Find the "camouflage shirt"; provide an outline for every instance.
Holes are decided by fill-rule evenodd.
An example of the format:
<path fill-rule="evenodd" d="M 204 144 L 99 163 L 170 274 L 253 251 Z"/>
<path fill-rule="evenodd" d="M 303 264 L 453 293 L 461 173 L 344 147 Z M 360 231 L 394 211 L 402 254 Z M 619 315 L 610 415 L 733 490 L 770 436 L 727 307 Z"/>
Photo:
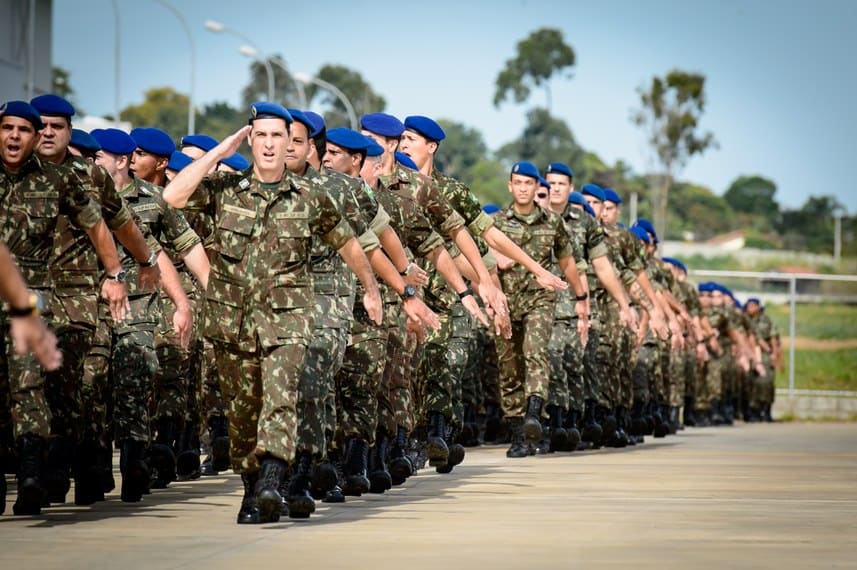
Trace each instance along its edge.
<path fill-rule="evenodd" d="M 315 301 L 310 266 L 311 236 L 318 235 L 333 250 L 341 249 L 355 234 L 319 181 L 295 176 L 287 171 L 278 183 L 264 183 L 258 180 L 252 167 L 237 173 L 216 172 L 204 179 L 193 195 L 216 228 L 203 329 L 204 335 L 214 341 L 229 344 L 248 352 L 294 342 L 308 342 L 313 325 L 312 310 Z"/>
<path fill-rule="evenodd" d="M 84 230 L 94 227 L 102 218 L 99 207 L 86 193 L 85 186 L 75 170 L 41 161 L 37 156 L 33 155 L 25 161 L 18 173 L 9 172 L 0 162 L 0 222 L 2 226 L 0 237 L 7 245 L 29 286 L 35 288 L 51 288 L 52 282 L 49 265 L 53 252 L 57 225 L 61 214 L 67 215 L 73 225 Z"/>
<path fill-rule="evenodd" d="M 645 268 L 642 259 L 642 253 L 640 242 L 633 237 L 628 230 L 616 224 L 605 224 L 601 223 L 606 235 L 606 242 L 610 250 L 611 261 L 614 261 L 614 266 L 617 270 L 617 275 L 627 287 L 637 280 L 637 274 Z"/>
<path fill-rule="evenodd" d="M 453 231 L 464 226 L 464 221 L 460 214 L 455 211 L 438 186 L 433 183 L 431 179 L 417 172 L 397 164 L 393 174 L 380 177 L 382 185 L 398 193 L 406 194 L 415 201 L 426 217 L 431 223 L 432 228 L 442 235 L 447 236 Z"/>

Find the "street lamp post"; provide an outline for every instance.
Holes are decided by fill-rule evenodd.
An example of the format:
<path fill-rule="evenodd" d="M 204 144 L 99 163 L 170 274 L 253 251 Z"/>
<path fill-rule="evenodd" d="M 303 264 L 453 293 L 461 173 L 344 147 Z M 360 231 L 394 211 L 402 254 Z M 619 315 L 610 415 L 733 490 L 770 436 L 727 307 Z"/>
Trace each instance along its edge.
<path fill-rule="evenodd" d="M 278 65 L 286 74 L 292 76 L 295 85 L 298 92 L 298 107 L 301 109 L 307 109 L 307 101 L 304 82 L 291 73 L 283 60 L 278 57 L 271 60 L 274 64 Z"/>
<path fill-rule="evenodd" d="M 292 75 L 298 82 L 313 83 L 333 93 L 343 104 L 349 117 L 349 121 L 353 130 L 358 130 L 359 125 L 354 107 L 346 95 L 336 86 L 328 82 L 308 74 L 299 72 Z"/>
<path fill-rule="evenodd" d="M 265 67 L 267 76 L 268 86 L 268 100 L 273 101 L 275 94 L 275 80 L 272 66 L 267 56 L 253 41 L 250 37 L 224 25 L 226 24 L 213 20 L 206 20 L 204 26 L 207 30 L 216 33 L 227 33 L 236 37 L 244 41 L 248 45 L 242 45 L 238 50 L 245 56 L 261 59 Z"/>
<path fill-rule="evenodd" d="M 189 27 L 186 20 L 178 10 L 171 3 L 166 0 L 154 0 L 158 3 L 173 13 L 186 33 L 190 47 L 190 86 L 188 110 L 187 128 L 188 134 L 195 134 L 195 115 L 194 102 L 195 80 L 195 67 L 196 63 L 195 44 Z"/>

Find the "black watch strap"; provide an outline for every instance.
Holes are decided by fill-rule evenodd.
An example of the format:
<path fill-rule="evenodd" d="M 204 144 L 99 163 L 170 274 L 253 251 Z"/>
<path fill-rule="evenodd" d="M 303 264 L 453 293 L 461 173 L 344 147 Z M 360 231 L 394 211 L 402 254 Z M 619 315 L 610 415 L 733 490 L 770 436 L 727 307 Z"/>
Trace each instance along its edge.
<path fill-rule="evenodd" d="M 583 293 L 585 294 L 578 296 L 575 297 L 576 301 L 583 301 L 587 300 L 589 296 L 587 291 Z"/>
<path fill-rule="evenodd" d="M 469 285 L 465 290 L 459 293 L 458 294 L 459 299 L 462 300 L 468 296 L 473 296 L 473 291 L 472 289 Z"/>

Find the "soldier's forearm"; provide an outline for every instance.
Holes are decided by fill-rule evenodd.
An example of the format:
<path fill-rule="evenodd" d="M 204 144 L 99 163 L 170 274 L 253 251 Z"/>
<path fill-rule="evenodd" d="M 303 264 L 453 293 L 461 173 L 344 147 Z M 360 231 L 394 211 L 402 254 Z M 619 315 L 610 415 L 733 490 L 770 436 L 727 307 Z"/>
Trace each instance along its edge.
<path fill-rule="evenodd" d="M 199 243 L 189 250 L 183 259 L 188 269 L 200 283 L 204 289 L 207 289 L 208 280 L 210 271 L 210 264 L 209 259 L 202 244 Z"/>
<path fill-rule="evenodd" d="M 558 259 L 558 262 L 568 283 L 571 287 L 577 297 L 581 297 L 587 292 L 581 284 L 580 275 L 576 267 L 576 263 L 573 257 L 569 256 Z"/>
<path fill-rule="evenodd" d="M 364 253 L 374 271 L 383 281 L 394 289 L 397 293 L 402 294 L 405 289 L 406 283 L 391 261 L 379 247 Z"/>
<path fill-rule="evenodd" d="M 629 293 L 633 300 L 642 307 L 646 313 L 650 313 L 653 309 L 653 303 L 643 289 L 638 280 L 634 280 L 629 287 Z"/>
<path fill-rule="evenodd" d="M 113 237 L 105 223 L 102 219 L 86 231 L 107 274 L 117 274 L 121 269 L 121 264 Z"/>
<path fill-rule="evenodd" d="M 453 231 L 453 240 L 463 255 L 474 269 L 478 277 L 477 281 L 481 283 L 486 283 L 490 282 L 490 277 L 481 255 L 475 242 L 466 228 L 462 227 Z"/>
<path fill-rule="evenodd" d="M 602 256 L 592 260 L 593 267 L 598 278 L 608 292 L 621 307 L 628 307 L 628 301 L 624 289 L 618 279 L 612 265 L 606 256 Z"/>
<path fill-rule="evenodd" d="M 436 246 L 426 257 L 436 268 L 441 275 L 456 292 L 464 291 L 467 286 L 453 259 L 445 248 L 441 246 Z"/>
<path fill-rule="evenodd" d="M 373 296 L 378 295 L 378 286 L 368 259 L 359 244 L 356 238 L 351 238 L 337 251 L 345 262 L 354 273 L 368 295 Z"/>
<path fill-rule="evenodd" d="M 400 239 L 398 235 L 392 227 L 388 226 L 379 236 L 379 240 L 386 254 L 399 273 L 403 272 L 408 267 L 409 261 Z"/>
<path fill-rule="evenodd" d="M 190 306 L 188 298 L 181 284 L 180 278 L 177 271 L 174 266 L 172 261 L 166 253 L 162 251 L 158 256 L 158 266 L 161 271 L 162 287 L 164 291 L 173 302 L 177 309 L 189 309 Z"/>
<path fill-rule="evenodd" d="M 29 290 L 8 249 L 1 241 L 0 244 L 0 276 L 0 296 L 12 307 L 19 308 L 23 308 L 27 306 L 29 301 Z"/>
<path fill-rule="evenodd" d="M 145 263 L 149 258 L 151 251 L 142 233 L 139 228 L 133 220 L 129 220 L 113 232 L 116 238 L 138 263 Z"/>

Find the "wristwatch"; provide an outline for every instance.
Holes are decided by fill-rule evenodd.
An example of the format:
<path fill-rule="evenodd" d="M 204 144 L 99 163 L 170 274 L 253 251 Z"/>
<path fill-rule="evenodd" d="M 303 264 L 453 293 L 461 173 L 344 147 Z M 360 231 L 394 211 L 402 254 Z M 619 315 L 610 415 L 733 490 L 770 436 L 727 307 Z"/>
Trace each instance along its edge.
<path fill-rule="evenodd" d="M 460 300 L 462 300 L 468 296 L 473 295 L 473 291 L 471 287 L 467 285 L 467 288 L 463 291 L 459 293 L 458 294 Z"/>
<path fill-rule="evenodd" d="M 120 283 L 125 283 L 127 272 L 123 269 L 113 275 L 107 274 L 106 279 L 113 280 Z"/>
<path fill-rule="evenodd" d="M 405 301 L 416 296 L 416 289 L 413 285 L 407 284 L 405 287 L 403 292 L 401 296 Z"/>
<path fill-rule="evenodd" d="M 577 296 L 575 297 L 576 301 L 584 301 L 588 299 L 588 292 L 584 292 L 584 294 L 583 295 Z"/>
<path fill-rule="evenodd" d="M 158 255 L 155 251 L 151 251 L 149 256 L 146 261 L 138 262 L 141 267 L 147 268 L 155 266 L 157 263 Z"/>
<path fill-rule="evenodd" d="M 44 310 L 44 303 L 42 298 L 38 293 L 30 292 L 27 305 L 25 307 L 21 308 L 10 306 L 7 313 L 10 318 L 14 318 L 34 316 L 41 314 Z"/>
<path fill-rule="evenodd" d="M 416 266 L 413 262 L 409 262 L 405 269 L 399 273 L 402 276 L 408 276 L 413 270 Z"/>

